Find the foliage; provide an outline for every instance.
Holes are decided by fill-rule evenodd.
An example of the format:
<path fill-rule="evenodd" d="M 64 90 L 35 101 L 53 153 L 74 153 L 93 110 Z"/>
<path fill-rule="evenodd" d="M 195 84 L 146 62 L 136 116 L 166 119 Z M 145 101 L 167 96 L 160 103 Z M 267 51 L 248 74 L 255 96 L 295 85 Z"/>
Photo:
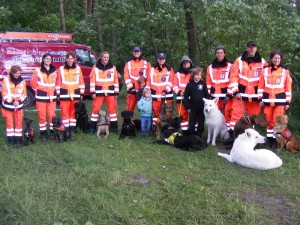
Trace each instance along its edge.
<path fill-rule="evenodd" d="M 6 8 L 2 6 L 0 6 L 0 32 L 4 32 L 10 28 L 10 19 L 9 19 L 12 14 L 13 13 Z"/>

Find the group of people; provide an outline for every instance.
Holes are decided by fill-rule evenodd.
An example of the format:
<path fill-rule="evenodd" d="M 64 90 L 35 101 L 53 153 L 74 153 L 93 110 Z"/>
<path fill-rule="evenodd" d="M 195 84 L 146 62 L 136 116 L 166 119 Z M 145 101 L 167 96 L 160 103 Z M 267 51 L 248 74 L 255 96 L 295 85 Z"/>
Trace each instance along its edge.
<path fill-rule="evenodd" d="M 155 65 L 151 66 L 150 62 L 143 58 L 141 49 L 137 46 L 132 49 L 132 58 L 124 65 L 124 80 L 127 88 L 126 105 L 126 110 L 134 112 L 137 105 L 141 115 L 141 133 L 145 135 L 149 134 L 152 126 L 157 123 L 162 104 L 172 104 L 175 94 L 177 115 L 182 117 L 181 128 L 183 135 L 196 134 L 201 137 L 204 130 L 203 98 L 219 98 L 218 107 L 224 113 L 229 133 L 233 137 L 234 125 L 243 115 L 246 110 L 249 114 L 258 114 L 263 109 L 267 119 L 267 137 L 270 143 L 276 143 L 273 133 L 274 122 L 277 115 L 285 113 L 291 101 L 291 87 L 292 81 L 288 69 L 284 67 L 282 63 L 283 57 L 280 51 L 276 50 L 271 52 L 269 66 L 266 60 L 261 57 L 257 50 L 256 42 L 251 41 L 247 43 L 245 52 L 232 63 L 226 57 L 226 50 L 224 46 L 217 46 L 215 50 L 215 59 L 207 68 L 205 82 L 202 78 L 203 72 L 202 67 L 194 67 L 191 59 L 187 56 L 183 56 L 179 67 L 176 73 L 166 62 L 166 53 L 157 53 Z M 43 141 L 54 137 L 52 118 L 55 114 L 56 101 L 60 101 L 62 120 L 67 132 L 67 136 L 74 137 L 76 124 L 75 111 L 75 103 L 82 100 L 85 87 L 81 70 L 79 66 L 75 64 L 75 55 L 67 52 L 65 65 L 57 69 L 52 65 L 53 59 L 50 53 L 46 53 L 42 58 L 41 67 L 35 70 L 30 83 L 35 91 L 36 106 L 38 113 L 40 133 Z M 117 69 L 110 60 L 109 52 L 103 51 L 90 73 L 90 91 L 93 101 L 89 129 L 89 133 L 95 133 L 98 117 L 98 112 L 105 101 L 111 121 L 110 126 L 113 132 L 118 133 L 117 100 L 119 92 L 119 85 Z M 22 140 L 22 132 L 23 104 L 26 97 L 26 84 L 20 75 L 21 70 L 20 66 L 12 66 L 9 75 L 4 80 L 2 94 L 2 114 L 6 121 L 6 136 L 9 144 L 20 144 Z M 47 115 L 49 123 L 49 135 L 47 131 Z"/>

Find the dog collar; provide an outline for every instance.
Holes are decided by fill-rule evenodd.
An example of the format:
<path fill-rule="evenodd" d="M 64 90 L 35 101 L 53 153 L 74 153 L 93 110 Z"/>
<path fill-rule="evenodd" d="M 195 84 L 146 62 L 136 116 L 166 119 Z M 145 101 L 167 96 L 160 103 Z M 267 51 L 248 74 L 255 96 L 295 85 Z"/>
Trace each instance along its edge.
<path fill-rule="evenodd" d="M 167 138 L 165 138 L 165 141 L 168 143 L 173 145 L 174 143 L 174 141 L 175 137 L 180 135 L 180 133 L 178 132 L 176 132 L 172 134 Z"/>

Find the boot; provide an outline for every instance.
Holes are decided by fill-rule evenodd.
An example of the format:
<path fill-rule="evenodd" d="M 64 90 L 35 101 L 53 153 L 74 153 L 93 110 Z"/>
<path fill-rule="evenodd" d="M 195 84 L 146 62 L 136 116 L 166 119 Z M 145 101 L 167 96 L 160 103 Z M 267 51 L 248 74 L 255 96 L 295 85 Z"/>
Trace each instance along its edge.
<path fill-rule="evenodd" d="M 271 137 L 267 137 L 268 143 L 268 145 L 271 150 L 272 151 L 277 154 L 277 140 L 275 138 Z"/>
<path fill-rule="evenodd" d="M 75 126 L 71 126 L 69 127 L 70 137 L 71 139 L 75 138 Z"/>
<path fill-rule="evenodd" d="M 228 139 L 224 141 L 224 145 L 233 145 L 234 139 L 233 135 L 234 131 L 231 129 L 229 130 L 228 131 L 230 136 L 229 139 Z"/>
<path fill-rule="evenodd" d="M 55 131 L 50 129 L 50 133 L 49 138 L 51 139 L 55 139 L 56 137 L 54 132 Z"/>
<path fill-rule="evenodd" d="M 113 133 L 118 134 L 118 122 L 117 121 L 113 121 L 110 123 L 110 127 Z"/>
<path fill-rule="evenodd" d="M 187 130 L 182 130 L 182 135 L 187 136 L 189 136 L 189 131 Z"/>
<path fill-rule="evenodd" d="M 15 143 L 14 136 L 7 136 L 7 141 L 9 146 L 13 146 Z"/>
<path fill-rule="evenodd" d="M 90 121 L 89 126 L 89 134 L 94 134 L 96 132 L 96 128 L 97 122 L 95 121 Z"/>
<path fill-rule="evenodd" d="M 24 146 L 22 140 L 22 136 L 20 137 L 16 136 L 15 139 L 15 144 L 16 148 L 20 148 Z"/>
<path fill-rule="evenodd" d="M 40 131 L 40 133 L 42 141 L 47 141 L 48 135 L 47 131 Z"/>
<path fill-rule="evenodd" d="M 66 141 L 68 140 L 66 139 L 70 139 L 71 135 L 70 137 L 70 127 L 65 127 L 65 130 L 63 134 L 63 140 Z"/>

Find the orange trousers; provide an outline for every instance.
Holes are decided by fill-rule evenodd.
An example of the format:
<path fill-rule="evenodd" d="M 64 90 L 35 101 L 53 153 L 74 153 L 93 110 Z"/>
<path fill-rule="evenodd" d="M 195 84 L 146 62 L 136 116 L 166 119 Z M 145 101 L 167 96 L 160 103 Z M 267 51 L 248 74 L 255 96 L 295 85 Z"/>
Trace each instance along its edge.
<path fill-rule="evenodd" d="M 232 107 L 232 112 L 230 122 L 230 129 L 234 130 L 235 123 L 242 117 L 245 110 L 250 114 L 259 114 L 260 110 L 260 103 L 256 101 L 249 102 L 247 101 L 243 101 L 239 99 L 235 98 L 233 98 Z"/>
<path fill-rule="evenodd" d="M 36 108 L 38 113 L 39 123 L 39 127 L 40 131 L 46 131 L 47 129 L 47 115 L 49 122 L 50 130 L 54 130 L 53 129 L 52 117 L 56 115 L 55 113 L 56 105 L 56 101 L 52 102 L 38 102 L 37 100 L 36 104 Z"/>
<path fill-rule="evenodd" d="M 230 124 L 232 113 L 232 109 L 233 99 L 227 99 L 226 102 L 225 106 L 224 113 L 226 124 L 228 129 L 230 128 Z"/>
<path fill-rule="evenodd" d="M 126 101 L 126 110 L 133 112 L 134 112 L 136 104 L 137 104 L 137 95 L 129 94 L 127 94 Z"/>
<path fill-rule="evenodd" d="M 7 137 L 14 137 L 14 136 L 18 137 L 22 137 L 22 133 L 23 121 L 24 112 L 22 108 L 22 110 L 9 111 L 5 109 L 1 108 L 2 114 L 6 121 L 6 133 Z"/>
<path fill-rule="evenodd" d="M 92 107 L 93 107 L 92 110 L 91 121 L 97 122 L 98 118 L 98 113 L 101 108 L 103 101 L 107 102 L 106 103 L 110 118 L 110 122 L 117 121 L 117 100 L 116 96 L 98 96 L 93 100 Z"/>
<path fill-rule="evenodd" d="M 176 107 L 176 111 L 178 115 L 178 116 L 182 116 L 183 120 L 182 118 L 181 125 L 181 130 L 183 131 L 187 131 L 188 129 L 188 122 L 189 114 L 187 110 L 185 108 L 183 104 L 183 102 L 179 102 L 181 103 L 177 103 Z"/>
<path fill-rule="evenodd" d="M 266 116 L 267 122 L 267 137 L 274 137 L 273 134 L 273 128 L 275 124 L 276 117 L 279 115 L 283 115 L 285 112 L 285 106 L 281 106 L 281 105 L 279 106 L 265 106 L 264 108 L 264 112 Z"/>
<path fill-rule="evenodd" d="M 75 104 L 80 101 L 78 100 L 72 100 L 62 101 L 61 99 L 60 103 L 62 119 L 63 125 L 66 127 L 75 127 L 76 125 L 75 108 Z"/>

